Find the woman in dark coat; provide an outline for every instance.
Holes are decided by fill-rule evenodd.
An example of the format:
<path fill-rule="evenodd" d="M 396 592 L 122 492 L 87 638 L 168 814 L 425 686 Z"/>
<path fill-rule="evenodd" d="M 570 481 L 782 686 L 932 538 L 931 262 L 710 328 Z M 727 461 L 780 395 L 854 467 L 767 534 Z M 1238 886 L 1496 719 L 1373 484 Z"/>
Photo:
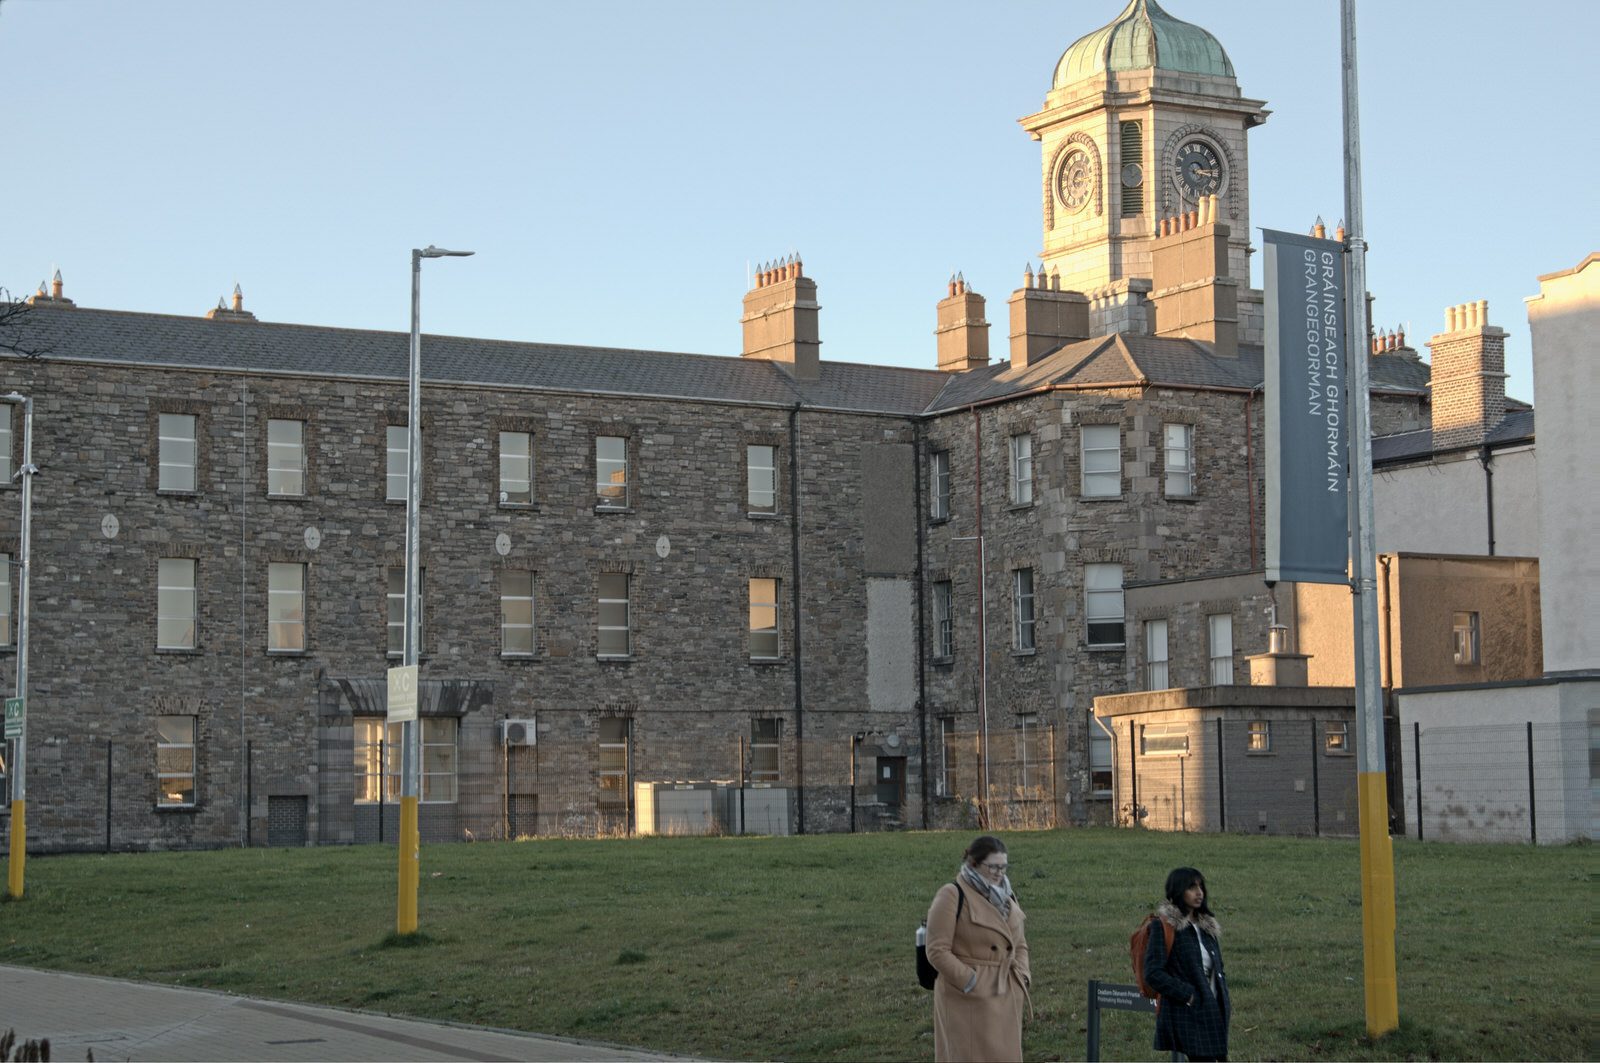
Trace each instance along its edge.
<path fill-rule="evenodd" d="M 1160 994 L 1154 1044 L 1157 1050 L 1182 1052 L 1191 1060 L 1227 1060 L 1231 1010 L 1220 947 L 1220 928 L 1207 903 L 1207 890 L 1203 875 L 1195 868 L 1183 867 L 1171 871 L 1166 882 L 1166 896 L 1155 916 L 1174 931 L 1170 959 L 1164 934 L 1158 926 L 1149 934 L 1144 963 L 1144 980 Z"/>

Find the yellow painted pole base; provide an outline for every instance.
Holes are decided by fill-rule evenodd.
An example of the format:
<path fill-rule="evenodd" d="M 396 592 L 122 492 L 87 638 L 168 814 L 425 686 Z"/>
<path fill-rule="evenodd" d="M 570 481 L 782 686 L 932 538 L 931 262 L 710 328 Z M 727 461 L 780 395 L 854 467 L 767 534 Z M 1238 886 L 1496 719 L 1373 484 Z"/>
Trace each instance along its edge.
<path fill-rule="evenodd" d="M 407 935 L 415 933 L 418 928 L 418 903 L 420 844 L 418 814 L 418 797 L 408 796 L 401 799 L 401 813 L 398 846 L 398 899 L 396 925 L 396 934 Z"/>
<path fill-rule="evenodd" d="M 26 843 L 25 800 L 13 800 L 11 804 L 11 828 L 9 853 L 7 893 L 12 900 L 21 900 L 24 895 L 24 877 L 26 857 Z"/>
<path fill-rule="evenodd" d="M 1395 941 L 1396 919 L 1393 853 L 1389 829 L 1386 772 L 1361 772 L 1358 777 L 1363 946 L 1366 1026 L 1369 1036 L 1377 1038 L 1398 1028 L 1398 1013 Z"/>

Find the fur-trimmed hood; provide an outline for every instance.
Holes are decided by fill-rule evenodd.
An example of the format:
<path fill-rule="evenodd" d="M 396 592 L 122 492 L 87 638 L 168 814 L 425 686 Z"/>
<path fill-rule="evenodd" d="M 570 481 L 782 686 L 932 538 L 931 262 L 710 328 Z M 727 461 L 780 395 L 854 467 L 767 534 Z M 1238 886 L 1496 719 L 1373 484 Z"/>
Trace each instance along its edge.
<path fill-rule="evenodd" d="M 1213 915 L 1201 915 L 1196 919 L 1185 916 L 1169 901 L 1163 900 L 1157 907 L 1156 914 L 1176 931 L 1180 932 L 1188 928 L 1192 923 L 1219 941 L 1221 934 L 1220 925 Z"/>

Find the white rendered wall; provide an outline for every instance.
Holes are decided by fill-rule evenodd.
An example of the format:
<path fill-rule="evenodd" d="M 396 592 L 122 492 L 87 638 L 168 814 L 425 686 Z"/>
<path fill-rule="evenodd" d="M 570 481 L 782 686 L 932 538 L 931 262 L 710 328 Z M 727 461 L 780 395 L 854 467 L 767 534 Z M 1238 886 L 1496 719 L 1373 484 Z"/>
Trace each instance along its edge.
<path fill-rule="evenodd" d="M 1600 669 L 1600 556 L 1595 537 L 1600 524 L 1600 474 L 1596 470 L 1594 403 L 1600 398 L 1600 254 L 1592 254 L 1577 269 L 1540 278 L 1542 293 L 1527 300 L 1531 335 L 1539 454 L 1539 504 L 1543 542 L 1540 550 L 1544 664 L 1547 675 Z"/>
<path fill-rule="evenodd" d="M 1481 463 L 1474 453 L 1434 463 L 1380 470 L 1374 475 L 1375 533 L 1378 551 L 1480 555 L 1489 553 L 1486 477 Z M 1492 459 L 1494 507 L 1494 554 L 1501 556 L 1540 556 L 1537 460 L 1531 446 L 1496 451 Z M 1539 432 L 1543 439 L 1541 412 Z"/>
<path fill-rule="evenodd" d="M 1594 836 L 1596 804 L 1589 765 L 1589 715 L 1600 702 L 1600 680 L 1411 693 L 1399 692 L 1401 774 L 1408 836 L 1418 837 L 1417 734 L 1420 725 L 1422 794 L 1421 838 L 1436 841 L 1530 843 L 1530 806 L 1536 817 L 1538 844 L 1557 844 Z M 1533 788 L 1530 802 L 1528 723 L 1533 723 Z"/>

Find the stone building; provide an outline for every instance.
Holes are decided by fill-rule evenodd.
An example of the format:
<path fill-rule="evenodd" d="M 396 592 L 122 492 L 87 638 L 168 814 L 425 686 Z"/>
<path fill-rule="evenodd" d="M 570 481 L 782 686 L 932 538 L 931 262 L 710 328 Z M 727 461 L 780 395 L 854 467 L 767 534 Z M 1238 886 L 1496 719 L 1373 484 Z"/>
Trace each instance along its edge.
<path fill-rule="evenodd" d="M 954 277 L 936 307 L 935 367 L 920 371 L 822 360 L 817 285 L 795 257 L 763 268 L 744 302 L 742 357 L 425 337 L 422 415 L 422 832 L 430 840 L 629 828 L 636 785 L 719 781 L 781 790 L 782 818 L 795 831 L 1109 819 L 1109 745 L 1091 718 L 1094 697 L 1128 690 L 1126 584 L 1246 571 L 1260 565 L 1263 535 L 1261 293 L 1248 288 L 1248 132 L 1267 112 L 1242 94 L 1220 43 L 1147 0 L 1133 0 L 1114 21 L 1066 50 L 1042 108 L 1022 125 L 1042 145 L 1043 255 L 1007 302 L 1007 345 L 992 359 L 985 299 Z M 57 287 L 34 297 L 25 325 L 39 358 L 0 352 L 3 386 L 35 397 L 29 844 L 39 849 L 357 842 L 394 834 L 394 761 L 383 719 L 385 670 L 399 659 L 406 479 L 406 335 L 258 321 L 241 300 L 193 318 L 78 307 Z M 1403 428 L 1427 424 L 1428 367 L 1382 351 L 1372 357 L 1374 422 Z M 14 491 L 0 487 L 0 554 L 19 549 Z M 12 677 L 14 586 L 1 617 L 0 681 Z M 0 442 L 13 470 L 22 442 L 14 413 Z"/>

